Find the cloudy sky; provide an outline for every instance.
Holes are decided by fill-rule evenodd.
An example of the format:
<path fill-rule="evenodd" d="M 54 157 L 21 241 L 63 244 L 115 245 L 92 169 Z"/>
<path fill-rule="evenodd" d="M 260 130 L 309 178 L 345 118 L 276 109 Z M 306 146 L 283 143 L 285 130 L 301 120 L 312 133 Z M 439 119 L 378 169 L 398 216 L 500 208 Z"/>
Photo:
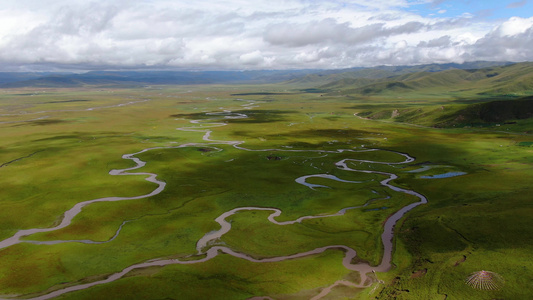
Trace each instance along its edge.
<path fill-rule="evenodd" d="M 53 70 L 129 69 L 275 69 L 341 68 L 382 65 L 403 65 L 473 61 L 479 60 L 502 61 L 533 61 L 533 0 L 285 0 L 32 0 L 0 0 L 0 71 Z"/>

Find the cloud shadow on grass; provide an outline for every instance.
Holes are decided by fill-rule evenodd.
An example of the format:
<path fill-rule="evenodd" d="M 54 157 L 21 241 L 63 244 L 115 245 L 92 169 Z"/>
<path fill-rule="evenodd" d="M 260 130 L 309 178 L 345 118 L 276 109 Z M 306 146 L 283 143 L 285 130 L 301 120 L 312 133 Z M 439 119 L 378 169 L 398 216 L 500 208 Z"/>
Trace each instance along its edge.
<path fill-rule="evenodd" d="M 240 123 L 240 124 L 249 123 L 266 123 L 282 121 L 287 120 L 282 116 L 287 114 L 296 113 L 296 111 L 284 110 L 237 110 L 239 111 L 226 112 L 197 113 L 185 114 L 176 114 L 170 115 L 170 117 L 187 119 L 194 120 L 213 120 L 213 122 Z M 248 118 L 231 118 L 239 115 L 246 115 Z"/>
<path fill-rule="evenodd" d="M 37 120 L 26 122 L 16 125 L 17 126 L 22 126 L 26 125 L 37 126 L 56 125 L 59 124 L 68 123 L 71 121 L 67 121 L 59 119 L 40 119 L 42 120 Z"/>

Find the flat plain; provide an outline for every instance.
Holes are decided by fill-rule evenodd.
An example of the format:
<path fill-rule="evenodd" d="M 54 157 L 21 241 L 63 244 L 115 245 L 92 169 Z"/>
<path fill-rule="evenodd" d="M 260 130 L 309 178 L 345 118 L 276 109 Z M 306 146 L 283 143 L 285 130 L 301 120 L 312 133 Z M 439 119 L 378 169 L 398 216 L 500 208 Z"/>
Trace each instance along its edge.
<path fill-rule="evenodd" d="M 467 91 L 459 102 L 458 93 L 436 90 L 368 95 L 353 90 L 319 93 L 288 84 L 266 85 L 211 85 L 142 87 L 24 88 L 0 90 L 0 214 L 0 260 L 0 297 L 10 299 L 214 299 L 317 299 L 524 299 L 533 294 L 533 244 L 532 127 L 531 118 L 482 125 L 453 123 L 442 125 L 447 113 L 458 112 L 469 104 L 489 101 Z M 465 283 L 470 274 L 483 270 L 497 273 L 506 281 L 499 290 L 475 289 Z M 390 267 L 378 269 L 387 253 L 382 236 L 386 222 L 404 207 L 421 202 L 394 221 Z M 87 202 L 68 224 L 62 223 L 71 207 Z M 46 229 L 22 235 L 12 243 L 6 242 L 23 229 Z M 378 270 L 365 274 L 357 271 L 362 264 Z M 358 254 L 345 263 L 350 248 Z M 425 196 L 427 203 L 423 203 L 414 193 Z M 223 220 L 231 227 L 223 233 Z M 222 220 L 218 217 L 237 209 Z M 395 175 L 388 185 L 382 181 Z"/>

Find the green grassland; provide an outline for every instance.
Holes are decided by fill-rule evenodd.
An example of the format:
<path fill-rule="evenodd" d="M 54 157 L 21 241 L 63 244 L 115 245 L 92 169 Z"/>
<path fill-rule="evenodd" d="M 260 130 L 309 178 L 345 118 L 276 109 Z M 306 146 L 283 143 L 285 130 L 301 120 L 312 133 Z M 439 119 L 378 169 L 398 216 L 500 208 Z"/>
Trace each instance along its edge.
<path fill-rule="evenodd" d="M 257 258 L 285 256 L 329 245 L 345 245 L 358 251 L 358 260 L 379 265 L 383 251 L 380 237 L 385 219 L 417 198 L 382 187 L 383 175 L 341 171 L 334 164 L 344 158 L 384 162 L 402 162 L 404 157 L 391 151 L 406 153 L 417 159 L 413 163 L 396 165 L 350 162 L 350 168 L 398 174 L 392 185 L 419 192 L 428 198 L 428 203 L 415 208 L 396 224 L 392 270 L 374 275 L 379 279 L 366 289 L 339 285 L 325 299 L 526 299 L 533 294 L 533 264 L 529 258 L 533 256 L 532 153 L 531 119 L 511 119 L 500 126 L 435 126 L 456 118 L 463 109 L 478 111 L 469 104 L 511 99 L 431 88 L 436 79 L 404 76 L 412 87 L 414 81 L 424 88 L 402 93 L 361 94 L 357 88 L 322 94 L 289 85 L 246 85 L 164 86 L 141 88 L 2 89 L 0 96 L 0 209 L 0 239 L 8 238 L 20 229 L 52 227 L 60 222 L 64 212 L 79 202 L 110 196 L 131 197 L 150 193 L 157 185 L 144 180 L 145 176 L 110 176 L 108 171 L 135 166 L 121 156 L 154 147 L 135 156 L 148 164 L 132 172 L 156 173 L 166 184 L 165 191 L 148 198 L 115 202 L 101 202 L 87 205 L 66 228 L 24 237 L 23 241 L 92 240 L 101 244 L 71 242 L 52 245 L 21 243 L 0 250 L 0 297 L 30 298 L 69 286 L 100 280 L 129 266 L 158 258 L 197 260 L 196 242 L 206 234 L 221 227 L 213 220 L 230 209 L 249 206 L 281 209 L 282 213 L 276 221 L 291 221 L 303 216 L 331 215 L 346 207 L 364 206 L 340 216 L 306 220 L 292 225 L 277 225 L 268 221 L 269 211 L 242 211 L 228 218 L 233 228 L 216 243 Z M 359 274 L 342 267 L 343 251 L 328 250 L 322 254 L 278 262 L 255 263 L 224 254 L 202 263 L 135 269 L 119 280 L 57 297 L 63 299 L 247 299 L 258 295 L 278 299 L 310 299 L 340 279 L 359 283 Z M 463 283 L 470 273 L 482 270 L 497 272 L 506 280 L 501 291 L 479 291 Z M 313 189 L 295 182 L 296 178 L 313 174 L 329 174 L 358 183 L 347 183 L 312 177 L 307 182 L 330 187 Z M 422 178 L 449 172 L 465 172 L 462 176 L 437 179 Z M 224 118 L 223 110 L 246 114 L 248 118 Z M 242 150 L 218 141 L 241 141 L 240 147 L 255 151 Z M 379 151 L 332 153 L 339 149 L 363 150 L 373 148 Z M 207 129 L 212 131 L 209 142 L 202 139 Z M 493 84 L 496 70 L 484 79 Z M 430 165 L 426 171 L 409 172 Z M 498 74 L 511 74 L 502 67 Z"/>

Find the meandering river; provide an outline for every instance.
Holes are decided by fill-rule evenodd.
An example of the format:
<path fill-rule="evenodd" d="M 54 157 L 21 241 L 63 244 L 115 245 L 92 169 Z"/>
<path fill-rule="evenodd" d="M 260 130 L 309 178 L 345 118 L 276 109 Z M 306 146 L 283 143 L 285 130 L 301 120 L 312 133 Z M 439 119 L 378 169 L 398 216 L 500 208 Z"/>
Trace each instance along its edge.
<path fill-rule="evenodd" d="M 344 245 L 334 245 L 323 247 L 308 251 L 285 256 L 257 259 L 244 253 L 240 253 L 223 246 L 210 246 L 231 230 L 231 223 L 226 220 L 239 211 L 271 211 L 267 221 L 281 226 L 299 223 L 306 219 L 327 218 L 343 215 L 348 210 L 366 206 L 372 202 L 383 198 L 372 199 L 362 206 L 344 208 L 334 214 L 313 216 L 304 216 L 292 221 L 279 222 L 275 219 L 282 214 L 282 210 L 272 207 L 237 207 L 222 214 L 214 220 L 220 225 L 221 229 L 205 234 L 196 244 L 196 260 L 162 259 L 153 259 L 149 261 L 132 265 L 99 281 L 75 285 L 54 291 L 31 299 L 50 299 L 66 293 L 81 290 L 120 279 L 132 270 L 155 266 L 163 266 L 177 264 L 196 264 L 208 261 L 222 253 L 257 263 L 276 262 L 318 254 L 330 250 L 341 251 L 345 253 L 342 263 L 347 269 L 359 272 L 361 276 L 361 283 L 340 282 L 336 283 L 358 287 L 366 287 L 372 285 L 372 280 L 368 279 L 367 274 L 371 272 L 384 272 L 390 269 L 393 249 L 394 226 L 409 211 L 419 205 L 427 203 L 426 197 L 415 191 L 394 186 L 389 183 L 398 177 L 398 175 L 386 172 L 354 168 L 358 163 L 394 165 L 405 164 L 413 162 L 414 158 L 405 153 L 393 152 L 405 159 L 398 162 L 386 162 L 348 158 L 343 159 L 335 163 L 337 168 L 349 172 L 356 172 L 380 175 L 386 178 L 380 181 L 380 185 L 393 191 L 415 196 L 419 201 L 410 204 L 393 213 L 385 222 L 381 239 L 384 250 L 381 262 L 378 266 L 371 266 L 366 263 L 351 263 L 357 255 L 355 250 Z M 118 236 L 126 221 L 119 227 L 114 237 L 105 242 L 96 242 L 88 240 L 50 241 L 36 241 L 22 240 L 21 238 L 36 233 L 53 231 L 69 226 L 73 218 L 79 214 L 85 206 L 98 202 L 127 201 L 151 197 L 160 193 L 165 189 L 165 182 L 157 179 L 157 174 L 141 172 L 131 172 L 143 167 L 146 163 L 138 158 L 138 154 L 157 149 L 166 149 L 190 147 L 214 147 L 218 145 L 230 145 L 239 150 L 246 151 L 267 151 L 330 153 L 382 151 L 388 151 L 377 149 L 301 150 L 293 149 L 249 149 L 242 147 L 243 141 L 220 141 L 211 139 L 211 127 L 223 126 L 228 125 L 222 121 L 214 123 L 210 120 L 206 121 L 193 120 L 191 127 L 177 128 L 179 130 L 203 133 L 203 143 L 188 143 L 176 146 L 147 148 L 135 153 L 122 155 L 123 159 L 131 160 L 135 165 L 129 168 L 118 170 L 111 170 L 109 174 L 115 176 L 144 176 L 146 180 L 158 185 L 153 191 L 147 194 L 133 197 L 110 197 L 95 199 L 78 203 L 64 213 L 62 220 L 57 226 L 46 228 L 23 229 L 17 232 L 12 236 L 0 242 L 0 249 L 24 242 L 44 245 L 73 242 L 96 244 L 109 242 Z M 329 174 L 312 174 L 295 179 L 296 183 L 304 185 L 312 189 L 329 187 L 322 185 L 307 183 L 307 178 L 318 177 L 353 184 L 357 184 L 362 182 L 345 180 Z M 233 113 L 228 109 L 221 112 L 207 113 L 217 120 L 242 118 L 246 118 L 247 114 L 239 113 Z M 326 288 L 315 299 L 325 296 L 329 292 Z M 243 106 L 249 108 L 257 104 L 252 102 Z"/>

